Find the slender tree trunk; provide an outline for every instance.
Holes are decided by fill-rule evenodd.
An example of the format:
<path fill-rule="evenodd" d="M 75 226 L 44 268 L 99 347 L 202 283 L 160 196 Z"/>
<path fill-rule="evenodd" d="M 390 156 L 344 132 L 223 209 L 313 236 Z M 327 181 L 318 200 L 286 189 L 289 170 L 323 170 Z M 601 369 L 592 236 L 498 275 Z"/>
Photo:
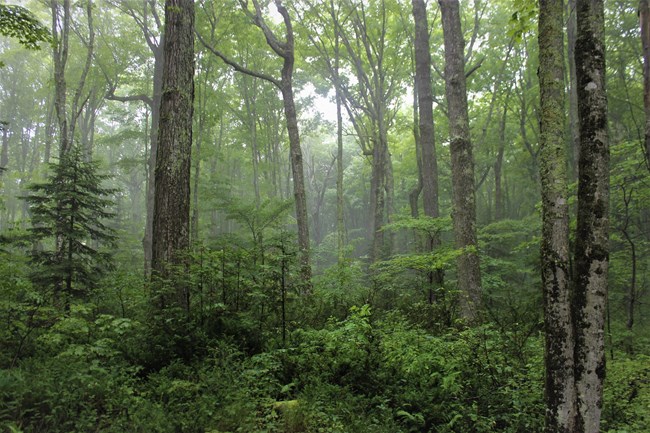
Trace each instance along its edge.
<path fill-rule="evenodd" d="M 409 192 L 409 203 L 411 211 L 411 215 L 414 219 L 419 217 L 419 197 L 423 188 L 423 169 L 421 143 L 419 125 L 419 115 L 418 96 L 417 92 L 418 84 L 417 85 L 418 78 L 416 73 L 414 78 L 413 107 L 413 132 L 416 155 L 416 159 L 418 170 L 418 178 L 417 183 L 413 189 Z M 419 245 L 419 241 L 416 233 L 416 241 Z"/>
<path fill-rule="evenodd" d="M 637 258 L 636 245 L 629 231 L 630 215 L 629 208 L 632 200 L 633 190 L 631 189 L 628 194 L 624 184 L 620 186 L 623 194 L 623 198 L 625 214 L 623 227 L 621 227 L 621 233 L 630 247 L 631 273 L 630 285 L 628 291 L 626 302 L 626 312 L 627 316 L 626 327 L 630 332 L 632 330 L 634 323 L 634 314 L 636 302 Z"/>
<path fill-rule="evenodd" d="M 373 147 L 371 176 L 370 207 L 369 230 L 372 239 L 372 243 L 370 253 L 370 262 L 373 263 L 383 257 L 384 237 L 384 231 L 383 231 L 385 199 L 384 193 L 385 173 L 385 149 L 380 139 L 375 142 Z"/>
<path fill-rule="evenodd" d="M 645 130 L 645 134 L 644 143 L 646 163 L 650 171 L 650 6 L 648 0 L 640 0 L 639 5 L 639 14 L 641 37 L 643 52 L 643 65 L 644 87 Z"/>
<path fill-rule="evenodd" d="M 578 175 L 578 167 L 580 143 L 580 136 L 578 124 L 578 99 L 576 73 L 575 58 L 576 28 L 576 0 L 568 0 L 567 6 L 568 10 L 567 21 L 567 46 L 569 73 L 569 117 L 570 157 L 573 179 L 576 180 Z"/>
<path fill-rule="evenodd" d="M 165 55 L 163 48 L 164 44 L 164 34 L 158 46 L 152 47 L 154 58 L 153 95 L 151 109 L 151 118 L 150 141 L 149 158 L 147 162 L 147 171 L 146 206 L 146 215 L 145 230 L 143 238 L 144 262 L 145 277 L 150 274 L 152 265 L 153 229 L 153 219 L 155 195 L 155 172 L 158 144 L 158 140 L 160 120 L 160 111 L 162 96 L 163 70 Z"/>
<path fill-rule="evenodd" d="M 290 152 L 291 168 L 293 177 L 294 197 L 296 209 L 296 220 L 298 228 L 298 239 L 300 254 L 301 273 L 303 280 L 306 284 L 310 284 L 311 276 L 309 232 L 304 177 L 302 151 L 301 151 L 297 117 L 294 101 L 291 75 L 293 70 L 293 52 L 291 62 L 285 60 L 285 65 L 283 69 L 282 92 L 290 146 Z"/>
<path fill-rule="evenodd" d="M 426 216 L 433 218 L 439 218 L 438 171 L 435 144 L 432 85 L 431 80 L 431 60 L 425 0 L 412 0 L 413 14 L 415 25 L 415 48 L 416 78 L 415 83 L 417 87 L 419 114 L 419 134 L 422 158 L 422 168 L 421 173 L 423 192 L 423 209 Z M 440 236 L 436 233 L 427 238 L 427 251 L 431 252 L 440 245 Z M 442 285 L 442 270 L 429 273 L 430 284 L 437 286 Z"/>
<path fill-rule="evenodd" d="M 545 326 L 545 367 L 546 433 L 572 433 L 574 429 L 576 406 L 573 353 L 574 347 L 574 336 L 571 313 L 570 282 L 568 195 L 564 130 L 564 79 L 563 0 L 540 0 L 539 31 L 538 35 L 540 64 L 539 69 L 541 119 L 540 124 L 540 141 L 539 162 L 542 198 L 542 239 L 541 252 Z"/>
<path fill-rule="evenodd" d="M 179 270 L 172 268 L 185 265 L 183 255 L 190 247 L 190 171 L 194 90 L 194 0 L 165 0 L 165 33 L 162 95 L 160 113 L 160 123 L 155 174 L 155 195 L 153 224 L 152 269 L 156 276 L 165 279 L 171 278 Z M 189 286 L 179 278 L 175 283 L 176 289 L 175 299 L 171 302 L 181 308 L 188 314 L 190 305 Z M 167 306 L 164 296 L 162 307 Z"/>
<path fill-rule="evenodd" d="M 459 256 L 457 263 L 458 283 L 460 291 L 461 311 L 463 318 L 469 322 L 477 322 L 481 306 L 481 281 L 476 230 L 476 213 L 474 179 L 474 162 L 470 137 L 464 64 L 464 44 L 461 26 L 458 0 L 439 0 L 444 34 L 446 95 L 448 106 L 452 179 L 453 222 L 457 248 L 464 249 L 463 254 Z"/>
<path fill-rule="evenodd" d="M 342 96 L 339 87 L 335 86 L 336 95 L 337 121 L 337 179 L 336 183 L 337 195 L 337 254 L 339 267 L 343 265 L 345 256 L 344 248 L 345 246 L 345 233 L 343 183 L 343 130 L 342 107 Z M 338 81 L 340 55 L 339 50 L 339 39 L 337 33 L 335 44 L 335 72 L 336 76 L 335 80 Z"/>
<path fill-rule="evenodd" d="M 44 164 L 49 164 L 51 155 L 51 150 L 53 138 L 55 135 L 55 130 L 56 126 L 54 121 L 54 108 L 55 104 L 52 102 L 50 102 L 47 114 L 45 126 L 45 144 L 44 155 L 43 160 Z"/>
<path fill-rule="evenodd" d="M 52 24 L 54 71 L 54 88 L 55 86 L 54 104 L 59 126 L 59 157 L 62 158 L 68 151 L 71 143 L 69 143 L 67 106 L 67 85 L 65 77 L 65 73 L 68 56 L 68 45 L 70 26 L 70 0 L 63 0 L 63 9 L 61 12 L 61 5 L 59 0 L 51 0 L 52 20 Z"/>
<path fill-rule="evenodd" d="M 607 101 L 605 87 L 604 2 L 600 0 L 577 0 L 577 21 L 576 60 L 580 138 L 580 149 L 578 191 L 578 205 L 575 262 L 576 278 L 573 309 L 576 337 L 575 360 L 575 375 L 578 403 L 576 433 L 599 433 L 603 385 L 605 374 L 604 325 L 607 303 L 609 251 L 608 245 L 609 229 L 609 141 L 607 127 Z"/>
<path fill-rule="evenodd" d="M 0 178 L 3 172 L 7 169 L 9 160 L 8 156 L 9 140 L 9 122 L 4 121 L 0 121 L 0 131 L 2 131 L 2 148 L 0 154 Z"/>
<path fill-rule="evenodd" d="M 506 140 L 505 131 L 506 133 L 506 123 L 508 108 L 508 103 L 510 92 L 508 92 L 504 105 L 500 123 L 499 138 L 499 145 L 495 162 L 493 167 L 495 188 L 494 197 L 494 217 L 497 222 L 505 218 L 505 204 L 503 187 L 502 182 L 502 171 Z"/>
<path fill-rule="evenodd" d="M 415 21 L 415 45 L 416 79 L 419 113 L 418 119 L 422 158 L 423 206 L 425 215 L 436 219 L 439 215 L 438 192 L 438 172 L 435 143 L 433 112 L 433 102 L 431 78 L 431 59 L 429 43 L 429 34 L 426 13 L 426 8 L 424 0 L 412 0 L 414 21 Z"/>

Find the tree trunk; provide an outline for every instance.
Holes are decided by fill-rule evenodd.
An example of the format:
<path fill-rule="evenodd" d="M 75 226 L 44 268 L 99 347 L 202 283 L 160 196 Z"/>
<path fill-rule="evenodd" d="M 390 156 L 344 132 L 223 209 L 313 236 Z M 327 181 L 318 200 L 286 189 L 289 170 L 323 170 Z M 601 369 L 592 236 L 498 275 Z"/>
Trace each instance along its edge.
<path fill-rule="evenodd" d="M 165 0 L 165 33 L 162 95 L 160 113 L 160 125 L 158 137 L 158 149 L 156 157 L 152 257 L 152 270 L 155 275 L 163 279 L 170 279 L 178 270 L 173 267 L 184 267 L 185 262 L 183 256 L 190 246 L 190 168 L 192 137 L 192 125 L 194 90 L 194 0 Z M 173 303 L 189 314 L 189 286 L 180 279 L 175 282 L 176 291 Z M 166 307 L 166 300 L 162 296 L 162 306 Z"/>
<path fill-rule="evenodd" d="M 495 188 L 494 197 L 494 220 L 499 221 L 505 218 L 505 204 L 503 187 L 502 182 L 502 171 L 506 140 L 505 131 L 506 133 L 506 123 L 510 91 L 509 91 L 504 104 L 503 111 L 500 122 L 499 139 L 499 145 L 495 162 L 493 166 Z"/>
<path fill-rule="evenodd" d="M 456 241 L 456 247 L 464 250 L 457 262 L 458 283 L 460 292 L 461 312 L 464 319 L 470 323 L 478 321 L 481 304 L 481 281 L 476 230 L 476 216 L 474 178 L 474 162 L 470 137 L 464 64 L 464 44 L 461 26 L 458 0 L 439 0 L 444 34 L 446 95 L 448 106 L 452 179 L 453 224 Z"/>
<path fill-rule="evenodd" d="M 160 120 L 160 113 L 162 96 L 163 70 L 165 55 L 163 48 L 164 44 L 164 34 L 159 45 L 152 48 L 154 56 L 153 97 L 151 101 L 151 120 L 150 141 L 149 158 L 147 162 L 146 214 L 145 232 L 143 238 L 144 262 L 144 270 L 145 276 L 149 275 L 152 267 L 153 229 L 153 221 L 155 194 L 156 189 L 155 184 L 155 172 L 158 144 L 158 140 Z"/>
<path fill-rule="evenodd" d="M 640 0 L 639 5 L 639 14 L 641 37 L 643 52 L 644 100 L 645 118 L 645 134 L 644 143 L 646 164 L 650 171 L 650 6 L 648 0 Z"/>
<path fill-rule="evenodd" d="M 302 153 L 300 145 L 299 131 L 298 126 L 292 86 L 293 61 L 293 44 L 292 42 L 290 54 L 285 60 L 282 75 L 282 92 L 289 139 L 291 167 L 293 178 L 293 185 L 296 210 L 296 220 L 298 228 L 298 241 L 300 253 L 301 275 L 305 284 L 310 284 L 311 278 L 309 231 L 306 200 Z"/>
<path fill-rule="evenodd" d="M 9 158 L 8 159 L 9 136 L 9 122 L 4 121 L 0 121 L 0 129 L 2 132 L 2 148 L 0 154 L 0 178 L 3 172 L 7 169 Z"/>
<path fill-rule="evenodd" d="M 420 139 L 419 122 L 418 91 L 418 78 L 415 74 L 413 98 L 413 132 L 417 165 L 418 169 L 418 179 L 416 184 L 409 194 L 409 204 L 411 211 L 411 215 L 414 219 L 419 217 L 419 197 L 423 188 L 423 169 L 421 143 Z M 415 239 L 416 243 L 420 244 L 416 232 Z"/>
<path fill-rule="evenodd" d="M 338 85 L 335 89 L 336 93 L 337 137 L 337 179 L 336 183 L 337 197 L 337 251 L 338 265 L 342 266 L 344 262 L 345 256 L 344 250 L 345 244 L 344 198 L 343 181 L 343 130 L 342 107 L 342 98 Z M 338 81 L 339 65 L 339 60 L 340 56 L 339 49 L 339 41 L 338 34 L 336 38 L 335 53 L 336 58 L 335 61 L 336 65 L 335 67 L 336 81 Z"/>
<path fill-rule="evenodd" d="M 575 261 L 576 277 L 573 311 L 576 336 L 575 361 L 575 376 L 578 401 L 578 409 L 576 431 L 580 433 L 599 433 L 603 384 L 605 374 L 604 325 L 607 304 L 609 251 L 608 247 L 609 223 L 608 215 L 609 205 L 609 141 L 607 129 L 607 103 L 605 87 L 604 5 L 602 0 L 577 0 L 577 21 L 576 60 L 580 138 L 577 227 Z"/>
<path fill-rule="evenodd" d="M 574 429 L 576 406 L 573 357 L 574 341 L 571 312 L 570 283 L 568 195 L 564 133 L 564 81 L 563 0 L 540 0 L 539 31 L 538 36 L 540 65 L 538 70 L 540 86 L 540 140 L 539 163 L 542 198 L 542 216 L 541 267 L 544 302 L 545 332 L 545 367 L 546 433 L 572 433 Z"/>
<path fill-rule="evenodd" d="M 569 157 L 570 157 L 573 179 L 576 180 L 578 175 L 578 167 L 580 143 L 580 136 L 578 124 L 578 101 L 575 58 L 576 28 L 576 0 L 568 0 L 567 6 L 568 10 L 567 25 L 567 46 L 569 73 L 569 112 L 570 152 Z"/>
<path fill-rule="evenodd" d="M 63 11 L 60 10 L 61 6 L 59 0 L 51 0 L 52 18 L 52 26 L 54 70 L 54 88 L 55 86 L 54 104 L 58 122 L 59 130 L 59 158 L 62 158 L 68 152 L 70 145 L 68 133 L 67 98 L 67 85 L 65 77 L 65 72 L 68 56 L 68 45 L 70 26 L 70 0 L 63 0 Z"/>
<path fill-rule="evenodd" d="M 415 38 L 414 43 L 416 70 L 416 78 L 415 83 L 417 87 L 419 123 L 419 138 L 422 158 L 421 171 L 423 202 L 423 209 L 426 216 L 433 218 L 439 218 L 438 171 L 435 144 L 432 85 L 431 80 L 431 61 L 426 6 L 424 0 L 412 0 L 413 14 L 415 25 Z M 442 285 L 443 281 L 442 270 L 429 271 L 429 280 L 432 287 Z M 436 233 L 428 237 L 426 247 L 428 252 L 433 252 L 435 248 L 440 247 L 440 236 Z"/>

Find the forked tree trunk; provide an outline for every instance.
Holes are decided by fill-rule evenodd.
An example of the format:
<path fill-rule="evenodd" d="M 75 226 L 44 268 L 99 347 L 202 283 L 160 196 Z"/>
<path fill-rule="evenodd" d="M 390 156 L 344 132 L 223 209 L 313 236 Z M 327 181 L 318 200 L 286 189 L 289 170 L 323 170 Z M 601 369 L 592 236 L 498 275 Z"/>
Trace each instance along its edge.
<path fill-rule="evenodd" d="M 476 216 L 474 178 L 474 163 L 470 135 L 466 88 L 466 80 L 464 68 L 464 44 L 461 26 L 458 0 L 439 0 L 442 18 L 445 52 L 445 69 L 446 95 L 448 106 L 452 179 L 453 224 L 456 241 L 456 247 L 464 250 L 457 260 L 458 283 L 460 292 L 461 312 L 464 319 L 470 323 L 478 320 L 481 303 L 481 281 L 476 230 Z"/>
<path fill-rule="evenodd" d="M 564 135 L 564 81 L 563 0 L 540 0 L 539 31 L 538 36 L 540 65 L 538 70 L 540 86 L 540 140 L 539 163 L 542 198 L 542 219 L 541 268 L 544 303 L 545 333 L 545 389 L 546 415 L 545 432 L 550 433 L 573 433 L 576 411 L 576 399 L 574 381 L 574 336 L 571 312 L 569 242 L 568 192 L 566 168 L 567 164 Z"/>
<path fill-rule="evenodd" d="M 575 353 L 575 376 L 578 406 L 576 433 L 598 433 L 600 429 L 600 418 L 602 407 L 602 396 L 605 373 L 604 327 L 607 301 L 609 252 L 608 246 L 609 226 L 609 141 L 607 127 L 607 103 L 605 87 L 604 2 L 600 0 L 577 0 L 577 20 L 576 61 L 580 139 L 577 228 L 575 260 L 576 278 L 573 309 L 576 344 Z"/>

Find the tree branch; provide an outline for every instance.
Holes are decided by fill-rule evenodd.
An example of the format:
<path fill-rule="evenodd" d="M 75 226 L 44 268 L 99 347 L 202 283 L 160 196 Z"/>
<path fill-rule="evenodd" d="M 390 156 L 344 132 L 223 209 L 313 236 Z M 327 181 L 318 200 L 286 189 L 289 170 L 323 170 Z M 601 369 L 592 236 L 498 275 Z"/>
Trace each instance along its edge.
<path fill-rule="evenodd" d="M 254 71 L 243 66 L 227 57 L 222 53 L 207 43 L 198 32 L 195 32 L 198 39 L 204 46 L 206 48 L 216 56 L 220 58 L 223 62 L 227 64 L 237 71 L 244 74 L 255 77 L 259 78 L 272 83 L 281 90 L 282 86 L 280 80 L 274 78 L 269 75 Z"/>

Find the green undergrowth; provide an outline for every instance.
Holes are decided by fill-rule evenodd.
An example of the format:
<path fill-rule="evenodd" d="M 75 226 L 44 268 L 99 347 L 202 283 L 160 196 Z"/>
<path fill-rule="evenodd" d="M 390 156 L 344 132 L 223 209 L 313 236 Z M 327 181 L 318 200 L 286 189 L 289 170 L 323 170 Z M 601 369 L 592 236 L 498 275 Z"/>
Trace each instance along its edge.
<path fill-rule="evenodd" d="M 522 345 L 511 344 L 517 330 L 504 332 L 489 325 L 433 335 L 409 323 L 401 313 L 374 313 L 369 306 L 353 307 L 344 320 L 331 320 L 321 329 L 294 329 L 287 347 L 254 354 L 244 353 L 233 341 L 215 340 L 204 350 L 206 355 L 189 363 L 176 359 L 157 371 L 146 372 L 137 364 L 138 352 L 133 348 L 143 344 L 144 326 L 138 321 L 97 314 L 88 306 L 78 305 L 47 329 L 39 331 L 29 354 L 10 366 L 5 356 L 0 374 L 0 422 L 6 432 L 300 432 L 537 432 L 543 428 L 543 359 L 541 338 L 533 335 Z M 640 355 L 609 360 L 604 424 L 609 432 L 644 432 L 648 430 L 648 405 L 650 401 L 650 359 Z"/>

